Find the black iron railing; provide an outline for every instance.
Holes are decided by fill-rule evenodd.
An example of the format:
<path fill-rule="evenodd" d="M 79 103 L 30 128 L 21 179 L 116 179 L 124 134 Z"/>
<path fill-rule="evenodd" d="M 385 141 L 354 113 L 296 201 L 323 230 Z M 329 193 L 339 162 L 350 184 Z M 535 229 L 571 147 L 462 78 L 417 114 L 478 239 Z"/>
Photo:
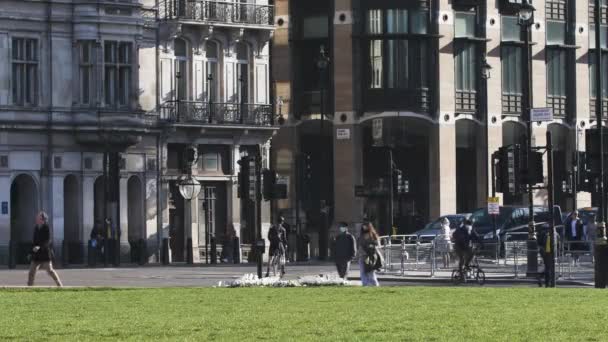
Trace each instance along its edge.
<path fill-rule="evenodd" d="M 502 93 L 502 113 L 506 115 L 522 115 L 522 94 L 518 94 Z"/>
<path fill-rule="evenodd" d="M 204 125 L 208 124 L 231 125 L 266 126 L 270 126 L 274 125 L 271 105 L 267 104 L 212 103 L 196 101 L 183 101 L 169 101 L 161 105 L 160 110 L 161 119 L 168 122 L 188 124 L 199 124 Z"/>
<path fill-rule="evenodd" d="M 548 107 L 552 108 L 554 117 L 561 118 L 565 118 L 567 113 L 567 98 L 566 96 L 562 96 L 548 95 L 547 98 L 547 103 Z"/>
<path fill-rule="evenodd" d="M 596 98 L 592 97 L 590 100 L 590 118 L 594 120 L 598 117 L 595 116 L 597 115 L 596 106 Z M 602 101 L 602 111 L 605 116 L 607 112 L 608 114 L 608 98 L 603 98 Z"/>
<path fill-rule="evenodd" d="M 165 19 L 177 19 L 207 22 L 234 24 L 242 24 L 272 26 L 274 23 L 274 6 L 270 5 L 262 5 L 250 3 L 201 0 L 166 0 L 162 6 L 160 15 Z"/>

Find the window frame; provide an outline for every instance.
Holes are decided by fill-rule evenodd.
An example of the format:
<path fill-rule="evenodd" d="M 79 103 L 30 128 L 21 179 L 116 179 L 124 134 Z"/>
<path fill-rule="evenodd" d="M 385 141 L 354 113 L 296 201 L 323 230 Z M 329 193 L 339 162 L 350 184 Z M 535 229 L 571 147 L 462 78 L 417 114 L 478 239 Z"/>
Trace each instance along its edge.
<path fill-rule="evenodd" d="M 221 45 L 218 41 L 212 40 L 208 40 L 205 44 L 205 55 L 204 59 L 205 67 L 205 83 L 204 88 L 206 92 L 206 98 L 208 102 L 216 103 L 221 101 L 220 96 L 221 82 L 221 70 L 223 69 L 221 66 L 222 49 Z M 207 54 L 207 48 L 211 44 L 215 45 L 217 53 L 217 57 L 209 57 Z M 212 83 L 213 84 L 209 84 L 208 78 L 210 74 L 210 70 L 213 63 L 215 71 Z M 213 92 L 210 92 L 210 88 L 212 88 Z"/>
<path fill-rule="evenodd" d="M 103 43 L 103 58 L 104 102 L 105 106 L 116 109 L 124 109 L 131 108 L 132 104 L 133 88 L 133 83 L 134 79 L 133 75 L 135 59 L 135 51 L 133 42 L 129 41 L 113 40 L 105 40 Z M 125 84 L 121 85 L 121 71 L 126 71 L 125 75 L 129 76 Z M 121 61 L 121 48 L 125 46 L 129 48 L 125 50 L 126 61 Z M 108 71 L 113 69 L 113 79 L 112 84 L 108 84 Z M 108 46 L 112 48 L 111 55 L 111 60 L 107 60 L 108 54 Z M 124 102 L 121 102 L 121 88 L 124 96 Z"/>
<path fill-rule="evenodd" d="M 363 75 L 362 90 L 364 95 L 363 104 L 366 110 L 393 109 L 408 109 L 428 113 L 430 109 L 430 92 L 432 87 L 429 83 L 429 75 L 432 71 L 431 67 L 432 63 L 428 62 L 433 47 L 431 43 L 437 36 L 431 33 L 432 29 L 431 10 L 426 1 L 407 2 L 388 0 L 379 3 L 367 0 L 361 11 L 364 29 L 360 37 L 361 46 L 363 54 L 362 65 Z M 390 69 L 390 41 L 407 41 L 407 80 L 402 85 L 395 87 L 390 87 L 388 73 Z M 396 11 L 403 10 L 407 11 L 407 29 L 397 29 L 389 33 L 388 19 L 389 11 Z M 372 68 L 371 46 L 376 41 L 382 53 L 374 58 L 381 67 L 381 80 L 373 82 L 372 72 L 380 68 Z M 369 31 L 369 15 L 372 11 L 379 11 L 381 24 L 380 30 Z M 416 18 L 425 17 L 424 23 L 411 19 Z"/>
<path fill-rule="evenodd" d="M 40 83 L 41 79 L 40 70 L 40 50 L 41 44 L 38 37 L 24 36 L 12 36 L 10 40 L 10 63 L 11 69 L 10 73 L 11 87 L 11 103 L 16 106 L 25 107 L 34 107 L 39 105 L 40 101 Z M 33 59 L 28 57 L 30 47 L 35 47 L 34 51 L 35 55 Z M 19 40 L 23 46 L 18 46 L 15 52 L 15 43 L 19 44 Z M 18 57 L 21 53 L 24 57 Z M 28 78 L 33 77 L 33 80 Z"/>
<path fill-rule="evenodd" d="M 78 83 L 79 87 L 78 92 L 78 103 L 82 106 L 95 106 L 97 98 L 96 93 L 96 84 L 95 80 L 96 78 L 97 52 L 98 44 L 93 40 L 78 40 L 78 57 L 79 61 L 78 70 Z M 85 81 L 83 76 L 86 72 L 88 75 L 88 96 L 85 96 L 84 92 L 85 86 Z M 85 61 L 83 57 L 84 53 L 83 52 L 85 48 L 88 49 L 89 60 Z"/>

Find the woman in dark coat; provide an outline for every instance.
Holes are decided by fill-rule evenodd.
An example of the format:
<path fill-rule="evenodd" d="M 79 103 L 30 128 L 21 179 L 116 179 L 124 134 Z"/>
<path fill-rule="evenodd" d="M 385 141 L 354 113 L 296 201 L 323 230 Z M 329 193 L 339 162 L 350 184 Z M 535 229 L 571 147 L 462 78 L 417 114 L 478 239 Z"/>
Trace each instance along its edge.
<path fill-rule="evenodd" d="M 34 283 L 36 273 L 39 267 L 41 267 L 46 270 L 49 275 L 55 282 L 58 287 L 62 287 L 62 284 L 57 274 L 52 267 L 52 253 L 50 229 L 48 225 L 48 215 L 42 211 L 36 216 L 36 225 L 34 229 L 32 255 L 32 257 L 28 277 L 28 286 L 32 286 Z"/>

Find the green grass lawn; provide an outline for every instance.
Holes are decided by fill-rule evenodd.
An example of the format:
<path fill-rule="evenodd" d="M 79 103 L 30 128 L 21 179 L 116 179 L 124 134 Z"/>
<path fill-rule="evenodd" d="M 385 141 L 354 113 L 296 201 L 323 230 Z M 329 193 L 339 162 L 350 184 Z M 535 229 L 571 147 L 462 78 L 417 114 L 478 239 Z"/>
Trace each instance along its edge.
<path fill-rule="evenodd" d="M 440 341 L 452 340 L 463 341 L 606 341 L 608 337 L 608 292 L 593 289 L 479 288 L 404 287 L 400 288 L 335 288 L 229 289 L 199 288 L 191 289 L 59 290 L 0 290 L 0 340 L 142 340 L 190 340 L 194 341 L 225 340 L 236 341 L 279 340 L 407 341 L 411 340 Z"/>

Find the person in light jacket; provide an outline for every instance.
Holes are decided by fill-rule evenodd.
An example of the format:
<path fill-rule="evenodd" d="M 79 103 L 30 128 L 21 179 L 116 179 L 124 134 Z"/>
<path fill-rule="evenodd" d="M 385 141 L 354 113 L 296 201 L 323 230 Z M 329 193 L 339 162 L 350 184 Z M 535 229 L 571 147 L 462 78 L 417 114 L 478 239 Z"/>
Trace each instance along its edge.
<path fill-rule="evenodd" d="M 366 262 L 377 257 L 378 249 L 380 246 L 378 234 L 370 222 L 367 222 L 362 225 L 360 235 L 358 240 L 359 262 L 361 282 L 363 286 L 380 286 L 374 269 L 366 269 Z"/>
<path fill-rule="evenodd" d="M 451 231 L 450 222 L 448 218 L 443 218 L 440 232 L 437 236 L 435 242 L 436 250 L 442 255 L 443 263 L 444 268 L 448 268 L 450 263 L 451 241 Z"/>

